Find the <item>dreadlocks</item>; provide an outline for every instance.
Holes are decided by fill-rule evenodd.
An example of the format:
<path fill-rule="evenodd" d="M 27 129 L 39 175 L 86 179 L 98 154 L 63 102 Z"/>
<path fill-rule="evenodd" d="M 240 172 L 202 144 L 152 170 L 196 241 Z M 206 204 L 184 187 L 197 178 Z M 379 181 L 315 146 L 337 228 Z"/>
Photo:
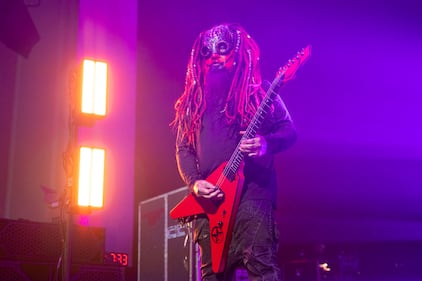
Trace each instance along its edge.
<path fill-rule="evenodd" d="M 236 38 L 235 49 L 235 67 L 233 79 L 225 103 L 225 115 L 228 123 L 239 122 L 242 129 L 246 127 L 251 120 L 256 111 L 263 96 L 265 94 L 261 87 L 261 76 L 259 66 L 259 61 L 260 51 L 258 45 L 240 25 L 236 24 L 224 24 L 233 34 Z M 187 139 L 189 145 L 195 146 L 195 134 L 201 127 L 201 119 L 206 107 L 203 89 L 204 79 L 204 74 L 202 70 L 199 52 L 201 41 L 206 31 L 199 34 L 193 45 L 187 67 L 185 82 L 184 92 L 175 104 L 175 118 L 170 125 L 178 131 L 178 144 L 183 139 Z"/>

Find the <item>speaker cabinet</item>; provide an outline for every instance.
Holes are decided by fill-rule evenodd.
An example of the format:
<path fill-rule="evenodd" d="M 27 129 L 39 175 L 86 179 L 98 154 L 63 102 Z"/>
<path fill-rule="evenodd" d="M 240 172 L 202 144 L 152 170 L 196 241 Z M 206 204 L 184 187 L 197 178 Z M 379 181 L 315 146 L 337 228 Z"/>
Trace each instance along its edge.
<path fill-rule="evenodd" d="M 34 222 L 21 220 L 16 220 L 0 219 L 0 260 L 50 262 L 55 263 L 62 254 L 63 244 L 63 235 L 64 231 L 62 225 L 58 224 Z M 71 231 L 71 240 L 72 262 L 83 264 L 102 264 L 104 260 L 105 234 L 105 229 L 94 227 L 86 227 L 73 225 Z"/>
<path fill-rule="evenodd" d="M 52 263 L 26 262 L 0 260 L 0 281 L 62 281 L 62 272 L 57 270 L 56 265 Z M 70 277 L 70 281 L 125 281 L 125 269 L 116 266 L 96 265 L 73 265 L 71 268 Z"/>
<path fill-rule="evenodd" d="M 2 42 L 8 47 L 24 57 L 28 57 L 32 49 L 40 39 L 40 37 L 36 27 L 32 20 L 27 8 L 22 0 L 2 0 L 0 3 L 0 42 Z"/>
<path fill-rule="evenodd" d="M 139 251 L 138 262 L 138 281 L 150 281 L 154 280 L 173 281 L 192 281 L 197 280 L 198 264 L 197 249 L 190 240 L 185 240 L 187 236 L 191 236 L 191 230 L 182 226 L 176 221 L 169 217 L 169 210 L 172 208 L 189 192 L 186 186 L 174 191 L 143 201 L 139 204 L 138 223 L 139 227 L 138 240 L 138 247 Z"/>
<path fill-rule="evenodd" d="M 72 269 L 70 281 L 124 281 L 125 279 L 124 268 L 119 267 L 115 266 L 93 265 L 82 265 L 78 266 L 73 266 Z"/>

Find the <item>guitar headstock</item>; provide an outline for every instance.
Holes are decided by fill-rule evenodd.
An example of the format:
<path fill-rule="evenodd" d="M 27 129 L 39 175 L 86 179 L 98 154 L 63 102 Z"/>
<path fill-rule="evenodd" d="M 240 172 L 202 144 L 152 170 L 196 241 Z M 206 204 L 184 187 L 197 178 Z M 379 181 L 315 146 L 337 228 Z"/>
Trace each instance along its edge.
<path fill-rule="evenodd" d="M 284 82 L 294 78 L 294 75 L 298 69 L 300 65 L 304 64 L 310 56 L 311 54 L 311 45 L 308 45 L 296 54 L 296 56 L 288 60 L 287 64 L 280 68 L 277 73 L 277 76 L 280 76 L 280 79 Z"/>

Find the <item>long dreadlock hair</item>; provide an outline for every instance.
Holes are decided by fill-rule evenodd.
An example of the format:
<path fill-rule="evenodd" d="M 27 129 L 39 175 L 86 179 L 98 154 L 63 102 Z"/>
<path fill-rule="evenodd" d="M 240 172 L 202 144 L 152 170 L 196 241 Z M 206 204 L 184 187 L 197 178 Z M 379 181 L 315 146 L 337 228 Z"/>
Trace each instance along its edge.
<path fill-rule="evenodd" d="M 226 101 L 225 108 L 225 115 L 228 123 L 239 122 L 241 127 L 244 128 L 248 125 L 256 111 L 265 93 L 261 86 L 262 81 L 259 66 L 260 51 L 258 45 L 240 25 L 231 23 L 233 24 L 225 24 L 233 34 L 236 39 L 235 46 L 235 66 L 234 75 Z M 204 95 L 204 74 L 202 70 L 199 51 L 203 37 L 206 31 L 199 34 L 193 45 L 187 67 L 184 91 L 175 104 L 175 118 L 170 125 L 177 130 L 177 144 L 186 138 L 189 145 L 195 146 L 195 137 L 196 133 L 201 127 L 201 120 L 206 107 Z M 211 30 L 218 26 L 213 26 Z"/>

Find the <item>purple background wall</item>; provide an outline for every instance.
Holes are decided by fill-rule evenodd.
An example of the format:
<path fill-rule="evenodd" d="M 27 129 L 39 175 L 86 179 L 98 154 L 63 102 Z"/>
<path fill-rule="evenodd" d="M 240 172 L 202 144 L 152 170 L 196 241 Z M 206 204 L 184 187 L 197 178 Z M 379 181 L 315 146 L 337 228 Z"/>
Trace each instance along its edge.
<path fill-rule="evenodd" d="M 271 81 L 276 70 L 300 49 L 308 44 L 313 46 L 312 58 L 298 71 L 296 79 L 285 86 L 283 97 L 289 108 L 298 128 L 299 140 L 293 148 L 277 157 L 277 167 L 280 180 L 279 205 L 278 213 L 282 231 L 282 238 L 288 241 L 327 241 L 420 239 L 422 235 L 422 211 L 420 207 L 422 196 L 422 160 L 421 99 L 422 87 L 420 66 L 422 62 L 422 19 L 418 1 L 400 1 L 311 1 L 230 1 L 219 6 L 216 2 L 189 1 L 169 3 L 143 2 L 139 4 L 139 64 L 138 69 L 136 197 L 142 200 L 184 186 L 178 175 L 174 157 L 174 136 L 168 126 L 173 117 L 173 104 L 183 89 L 185 67 L 192 43 L 198 33 L 214 24 L 226 21 L 241 23 L 261 46 L 263 75 Z"/>

